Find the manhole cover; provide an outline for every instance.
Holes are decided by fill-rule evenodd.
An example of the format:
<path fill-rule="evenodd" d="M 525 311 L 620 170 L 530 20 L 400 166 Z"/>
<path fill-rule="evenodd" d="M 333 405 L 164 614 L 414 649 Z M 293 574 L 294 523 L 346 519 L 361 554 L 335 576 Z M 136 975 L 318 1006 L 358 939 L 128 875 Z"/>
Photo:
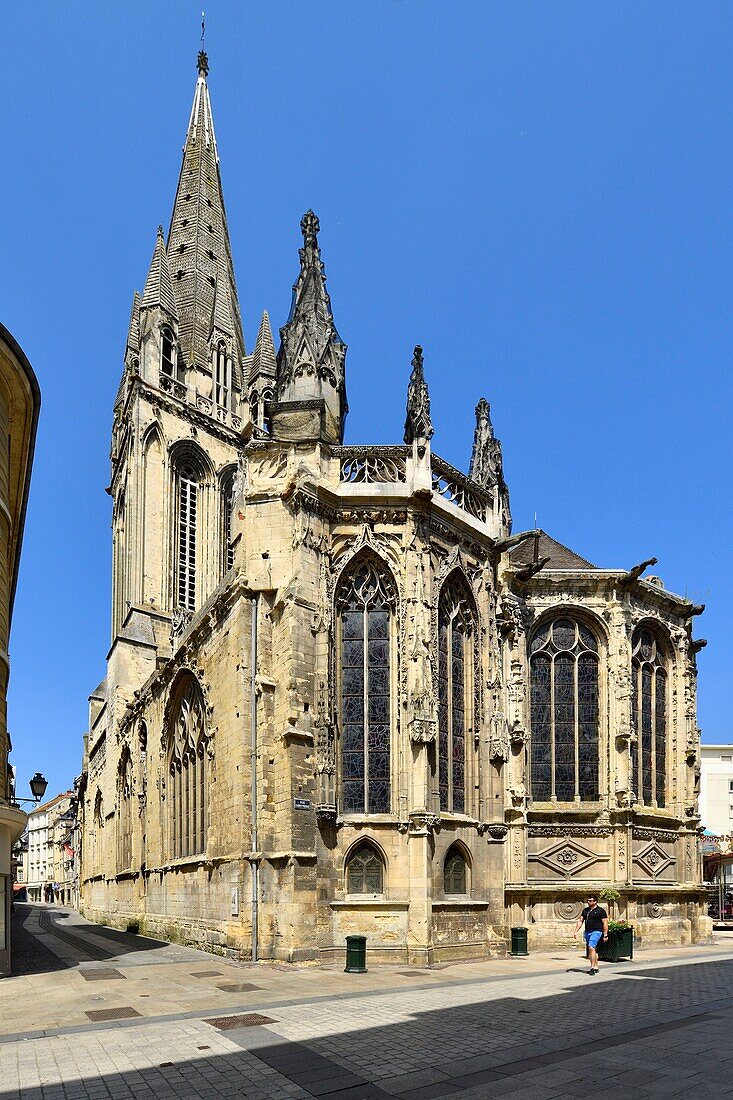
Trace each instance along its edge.
<path fill-rule="evenodd" d="M 217 983 L 217 988 L 223 991 L 230 993 L 243 992 L 255 990 L 261 988 L 255 985 L 247 983 Z"/>
<path fill-rule="evenodd" d="M 250 1013 L 205 1020 L 212 1026 L 223 1031 L 235 1029 L 243 1027 L 258 1026 L 278 1022 L 271 1018 L 257 1013 Z"/>
<path fill-rule="evenodd" d="M 413 971 L 409 971 L 397 972 L 399 975 L 409 977 L 429 977 L 430 975 L 427 971 L 415 970 Z"/>
<path fill-rule="evenodd" d="M 190 976 L 197 978 L 204 978 L 217 976 L 218 977 L 222 977 L 226 976 L 222 972 L 214 970 L 206 970 L 208 971 L 194 972 Z"/>
<path fill-rule="evenodd" d="M 83 970 L 78 971 L 84 979 L 88 981 L 98 981 L 118 979 L 126 979 L 125 975 L 115 968 L 107 967 L 109 968 L 102 968 Z"/>
<path fill-rule="evenodd" d="M 131 1007 L 122 1007 L 122 1008 L 91 1010 L 87 1010 L 85 1013 L 91 1021 L 96 1022 L 119 1020 L 141 1017 L 141 1014 Z"/>

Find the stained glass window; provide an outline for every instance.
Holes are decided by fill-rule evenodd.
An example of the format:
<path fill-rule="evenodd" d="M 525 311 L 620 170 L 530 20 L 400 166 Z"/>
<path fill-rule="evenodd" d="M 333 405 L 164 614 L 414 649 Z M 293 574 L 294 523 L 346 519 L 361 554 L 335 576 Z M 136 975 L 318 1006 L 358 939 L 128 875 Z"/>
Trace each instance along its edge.
<path fill-rule="evenodd" d="M 374 848 L 368 844 L 362 844 L 349 859 L 347 867 L 347 892 L 351 894 L 383 894 L 383 864 L 381 859 Z"/>
<path fill-rule="evenodd" d="M 467 867 L 465 858 L 457 848 L 450 848 L 444 866 L 444 894 L 467 894 Z"/>
<path fill-rule="evenodd" d="M 650 628 L 640 628 L 634 634 L 632 641 L 632 722 L 635 735 L 631 753 L 632 769 L 632 785 L 639 801 L 648 806 L 664 807 L 666 796 L 666 744 L 667 680 L 666 661 L 663 649 Z"/>
<path fill-rule="evenodd" d="M 168 745 L 170 780 L 170 855 L 175 859 L 204 852 L 206 847 L 207 821 L 207 794 L 208 758 L 204 714 L 204 701 L 200 685 L 191 677 L 179 691 L 170 722 Z"/>
<path fill-rule="evenodd" d="M 593 632 L 583 624 L 563 616 L 540 628 L 530 642 L 531 776 L 532 799 L 539 801 L 593 801 L 599 798 L 599 771 L 598 644 Z"/>
<path fill-rule="evenodd" d="M 391 625 L 395 604 L 394 583 L 379 562 L 370 556 L 362 555 L 339 585 L 336 601 L 339 612 L 341 665 L 340 672 L 341 718 L 341 792 L 343 813 L 388 813 L 391 807 L 390 752 L 392 721 L 391 690 Z"/>
<path fill-rule="evenodd" d="M 472 669 L 472 643 L 473 629 L 472 600 L 461 578 L 449 578 L 441 591 L 438 619 L 438 789 L 441 809 L 449 812 L 464 813 L 466 806 L 466 756 L 467 710 L 471 699 Z"/>

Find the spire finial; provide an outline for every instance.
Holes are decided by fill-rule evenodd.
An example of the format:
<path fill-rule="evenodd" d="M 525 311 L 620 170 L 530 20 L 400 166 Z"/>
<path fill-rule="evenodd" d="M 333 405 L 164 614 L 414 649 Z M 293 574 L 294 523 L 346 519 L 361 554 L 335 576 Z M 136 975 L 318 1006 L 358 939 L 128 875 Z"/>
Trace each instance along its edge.
<path fill-rule="evenodd" d="M 407 444 L 417 443 L 418 454 L 421 459 L 426 451 L 426 445 L 433 436 L 434 431 L 430 415 L 430 400 L 428 388 L 424 376 L 422 346 L 416 344 L 412 361 L 412 371 L 408 387 L 406 420 L 405 424 L 404 441 Z"/>
<path fill-rule="evenodd" d="M 209 71 L 208 56 L 205 50 L 205 12 L 202 11 L 202 19 L 201 26 L 202 30 L 201 37 L 201 44 L 199 54 L 198 52 L 197 66 L 199 74 L 205 78 L 207 77 Z"/>
<path fill-rule="evenodd" d="M 300 224 L 305 246 L 312 245 L 317 247 L 317 235 L 320 230 L 320 225 L 319 220 L 311 208 L 304 214 Z"/>

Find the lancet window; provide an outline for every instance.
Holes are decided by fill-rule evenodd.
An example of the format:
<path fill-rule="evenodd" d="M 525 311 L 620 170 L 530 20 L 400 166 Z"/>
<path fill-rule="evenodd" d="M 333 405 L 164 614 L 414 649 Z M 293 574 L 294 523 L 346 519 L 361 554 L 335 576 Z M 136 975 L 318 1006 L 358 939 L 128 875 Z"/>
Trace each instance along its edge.
<path fill-rule="evenodd" d="M 466 808 L 467 734 L 470 721 L 473 675 L 473 661 L 472 657 L 474 622 L 472 610 L 472 598 L 463 579 L 450 576 L 441 590 L 438 612 L 438 785 L 441 811 L 464 813 Z"/>
<path fill-rule="evenodd" d="M 567 617 L 560 617 L 544 625 L 535 633 L 530 645 L 531 697 L 531 790 L 533 800 L 579 801 L 597 800 L 599 796 L 599 695 L 598 642 L 594 634 L 585 624 Z"/>
<path fill-rule="evenodd" d="M 221 483 L 221 568 L 223 576 L 234 565 L 234 550 L 232 544 L 232 515 L 235 471 L 231 468 L 223 477 Z"/>
<path fill-rule="evenodd" d="M 346 869 L 347 889 L 348 894 L 383 894 L 384 869 L 383 861 L 374 847 L 367 842 L 359 845 L 349 858 Z"/>
<path fill-rule="evenodd" d="M 132 762 L 129 750 L 124 748 L 118 768 L 117 784 L 118 806 L 118 871 L 128 870 L 132 864 L 132 843 L 133 825 L 132 802 Z"/>
<path fill-rule="evenodd" d="M 449 849 L 444 865 L 444 891 L 446 895 L 464 894 L 468 893 L 468 871 L 466 858 L 458 847 L 454 846 Z"/>
<path fill-rule="evenodd" d="M 395 585 L 391 576 L 378 560 L 370 555 L 361 555 L 339 584 L 336 595 L 338 618 L 340 665 L 339 669 L 341 714 L 340 776 L 343 813 L 388 813 L 391 807 L 392 681 L 393 622 L 396 603 Z"/>
<path fill-rule="evenodd" d="M 636 738 L 632 746 L 632 782 L 639 801 L 648 806 L 665 807 L 666 781 L 667 695 L 668 689 L 667 663 L 664 650 L 655 633 L 646 626 L 635 631 L 632 640 L 632 723 Z"/>
<path fill-rule="evenodd" d="M 172 331 L 165 326 L 161 331 L 161 373 L 172 378 L 176 376 L 176 349 Z"/>
<path fill-rule="evenodd" d="M 231 381 L 231 361 L 228 356 L 225 343 L 221 340 L 217 345 L 215 353 L 215 400 L 218 405 L 225 408 L 229 408 Z"/>
<path fill-rule="evenodd" d="M 191 461 L 183 461 L 177 469 L 177 606 L 188 611 L 195 611 L 196 601 L 197 521 L 199 486 L 199 477 L 197 469 Z"/>
<path fill-rule="evenodd" d="M 168 753 L 170 792 L 169 797 L 169 850 L 171 858 L 181 858 L 205 853 L 207 830 L 207 805 L 208 759 L 204 697 L 198 682 L 191 676 L 179 688 L 169 721 L 168 740 Z"/>

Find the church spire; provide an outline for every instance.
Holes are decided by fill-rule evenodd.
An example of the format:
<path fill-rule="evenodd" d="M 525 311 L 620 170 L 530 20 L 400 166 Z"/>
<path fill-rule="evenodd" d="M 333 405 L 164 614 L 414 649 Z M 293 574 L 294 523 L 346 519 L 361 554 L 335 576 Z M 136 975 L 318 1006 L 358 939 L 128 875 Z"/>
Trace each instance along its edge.
<path fill-rule="evenodd" d="M 325 417 L 321 430 L 324 437 L 332 442 L 342 442 L 345 418 L 348 410 L 345 381 L 345 357 L 347 348 L 335 327 L 329 294 L 326 289 L 326 276 L 318 243 L 319 221 L 313 210 L 308 210 L 301 220 L 303 247 L 299 250 L 300 271 L 294 287 L 290 314 L 286 323 L 280 330 L 281 343 L 278 355 L 278 403 L 285 405 L 294 402 L 323 400 Z"/>
<path fill-rule="evenodd" d="M 198 77 L 183 152 L 183 159 L 168 237 L 167 251 L 180 320 L 179 335 L 181 354 L 186 365 L 206 369 L 211 357 L 209 345 L 214 315 L 230 314 L 231 335 L 235 341 L 238 374 L 245 353 L 240 314 L 219 167 L 219 158 L 207 79 L 209 68 L 208 57 L 202 47 L 197 60 Z"/>
<path fill-rule="evenodd" d="M 141 302 L 140 309 L 154 309 L 158 308 L 164 310 L 172 320 L 178 321 L 178 314 L 165 247 L 162 226 L 159 226 L 154 251 Z"/>

